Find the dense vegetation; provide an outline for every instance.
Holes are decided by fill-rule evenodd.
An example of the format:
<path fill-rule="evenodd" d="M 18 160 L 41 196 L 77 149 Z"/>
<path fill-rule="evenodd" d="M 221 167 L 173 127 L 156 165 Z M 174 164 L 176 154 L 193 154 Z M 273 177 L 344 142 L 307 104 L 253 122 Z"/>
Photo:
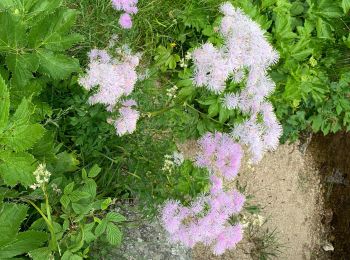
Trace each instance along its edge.
<path fill-rule="evenodd" d="M 193 83 L 194 62 L 191 55 L 195 49 L 208 41 L 217 47 L 223 46 L 223 38 L 217 30 L 222 17 L 219 8 L 223 1 L 211 0 L 180 0 L 176 1 L 156 0 L 138 0 L 138 13 L 133 16 L 133 27 L 127 31 L 118 25 L 119 15 L 108 0 L 91 1 L 57 0 L 1 0 L 0 5 L 0 213 L 0 258 L 30 257 L 34 259 L 79 259 L 88 258 L 93 241 L 100 240 L 117 246 L 122 240 L 121 226 L 128 224 L 125 217 L 114 211 L 116 202 L 135 201 L 141 206 L 145 216 L 157 214 L 158 206 L 171 197 L 187 204 L 196 196 L 209 190 L 208 171 L 195 165 L 187 157 L 181 165 L 174 163 L 174 152 L 178 152 L 178 144 L 199 138 L 208 132 L 230 132 L 231 128 L 247 118 L 246 114 L 236 110 L 230 110 L 221 103 L 227 91 L 240 89 L 243 85 L 227 82 L 226 92 L 214 93 L 205 88 L 198 88 Z M 321 132 L 325 135 L 350 130 L 350 76 L 348 63 L 350 43 L 349 0 L 230 0 L 235 7 L 239 7 L 265 30 L 268 41 L 279 52 L 280 60 L 269 71 L 269 75 L 276 84 L 276 89 L 269 99 L 283 128 L 282 142 L 294 141 L 306 134 Z M 127 44 L 132 52 L 142 54 L 137 71 L 140 76 L 131 97 L 137 101 L 140 115 L 136 131 L 130 135 L 117 136 L 113 125 L 108 123 L 110 114 L 102 104 L 91 105 L 88 101 L 91 94 L 79 84 L 79 79 L 89 65 L 87 53 L 94 48 L 105 49 L 114 35 L 118 36 L 117 45 Z"/>

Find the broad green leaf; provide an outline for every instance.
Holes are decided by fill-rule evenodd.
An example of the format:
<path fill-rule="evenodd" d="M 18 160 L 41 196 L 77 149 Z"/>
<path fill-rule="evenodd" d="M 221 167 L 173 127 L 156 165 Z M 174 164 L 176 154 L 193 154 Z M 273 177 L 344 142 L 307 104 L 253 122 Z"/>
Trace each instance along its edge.
<path fill-rule="evenodd" d="M 53 259 L 53 257 L 51 253 L 51 250 L 47 247 L 44 247 L 40 248 L 33 250 L 29 252 L 30 257 L 34 260 L 52 259 Z"/>
<path fill-rule="evenodd" d="M 40 65 L 38 71 L 46 75 L 47 75 L 56 80 L 62 80 L 67 78 L 70 74 L 74 72 L 78 72 L 80 68 L 79 63 L 77 59 L 71 58 L 61 54 L 56 54 L 50 51 L 42 49 L 38 49 L 38 56 L 40 61 Z"/>
<path fill-rule="evenodd" d="M 316 24 L 317 35 L 319 38 L 323 38 L 330 39 L 332 35 L 332 33 L 331 26 L 325 21 L 321 18 L 318 18 Z"/>
<path fill-rule="evenodd" d="M 30 16 L 35 16 L 40 14 L 43 15 L 43 13 L 48 14 L 52 12 L 56 9 L 61 6 L 62 2 L 62 0 L 39 0 L 41 1 L 36 1 L 35 0 L 36 4 L 30 8 L 29 13 Z M 28 10 L 28 5 L 27 8 Z"/>
<path fill-rule="evenodd" d="M 17 85 L 24 87 L 28 84 L 29 80 L 33 78 L 33 73 L 38 69 L 39 65 L 39 61 L 38 57 L 34 54 L 9 54 L 6 58 L 6 63 L 9 69 L 12 73 L 12 79 L 11 83 Z"/>
<path fill-rule="evenodd" d="M 44 127 L 42 125 L 38 124 L 33 124 L 31 125 L 24 125 L 16 126 L 4 132 L 4 133 L 0 138 L 1 143 L 6 146 L 7 149 L 11 149 L 17 152 L 20 152 L 25 151 L 32 147 L 38 140 L 40 140 L 43 135 L 45 131 Z"/>
<path fill-rule="evenodd" d="M 34 112 L 30 102 L 25 98 L 23 98 L 20 104 L 16 110 L 14 114 L 11 118 L 11 122 L 12 124 L 21 125 L 28 124 L 31 116 L 33 113 Z"/>
<path fill-rule="evenodd" d="M 124 216 L 118 213 L 114 212 L 110 212 L 106 215 L 106 219 L 110 222 L 116 222 L 116 223 L 125 221 L 127 219 Z"/>
<path fill-rule="evenodd" d="M 97 186 L 94 180 L 90 179 L 86 179 L 88 180 L 85 180 L 85 184 L 82 189 L 84 191 L 88 193 L 89 193 L 91 198 L 95 198 L 96 196 L 96 192 Z"/>
<path fill-rule="evenodd" d="M 64 208 L 67 208 L 70 202 L 70 200 L 68 196 L 69 195 L 64 195 L 66 194 L 62 195 L 60 199 L 60 203 L 62 204 Z"/>
<path fill-rule="evenodd" d="M 66 34 L 70 29 L 73 25 L 76 19 L 76 10 L 63 10 L 52 15 L 48 16 L 32 28 L 29 34 L 29 45 L 33 48 L 38 48 L 43 47 L 47 49 L 59 51 L 65 50 L 69 48 L 74 44 L 81 40 L 81 36 L 77 34 L 67 35 Z"/>
<path fill-rule="evenodd" d="M 81 256 L 74 254 L 68 250 L 62 255 L 62 256 L 61 260 L 83 260 L 83 258 Z"/>
<path fill-rule="evenodd" d="M 71 194 L 74 188 L 75 183 L 73 182 L 69 183 L 66 187 L 65 185 L 64 191 L 64 194 L 68 195 Z"/>
<path fill-rule="evenodd" d="M 28 209 L 28 206 L 21 204 L 9 203 L 5 203 L 3 207 L 0 212 L 0 247 L 2 246 L 10 241 L 14 240 L 22 222 L 26 217 Z"/>
<path fill-rule="evenodd" d="M 57 157 L 57 161 L 54 168 L 55 168 L 55 172 L 59 173 L 72 172 L 76 171 L 78 168 L 79 162 L 77 159 L 75 154 L 64 151 L 64 152 L 58 154 Z"/>
<path fill-rule="evenodd" d="M 13 186 L 19 183 L 25 186 L 28 186 L 34 183 L 34 178 L 33 173 L 36 168 L 36 161 L 33 156 L 28 153 L 22 152 L 18 153 L 14 153 L 9 151 L 2 151 L 0 154 L 0 175 L 3 179 L 6 185 Z"/>
<path fill-rule="evenodd" d="M 122 233 L 118 227 L 114 224 L 112 223 L 108 223 L 107 228 L 107 238 L 108 242 L 112 245 L 117 245 L 121 243 L 122 239 Z"/>
<path fill-rule="evenodd" d="M 5 82 L 1 76 L 0 77 L 0 129 L 2 129 L 7 125 L 9 116 L 10 100 L 9 92 L 5 83 Z"/>
<path fill-rule="evenodd" d="M 347 13 L 350 9 L 350 0 L 342 0 L 342 6 L 344 13 Z"/>
<path fill-rule="evenodd" d="M 26 29 L 23 23 L 19 21 L 19 18 L 12 15 L 8 12 L 0 12 L 0 52 L 7 51 L 14 49 L 19 51 L 19 47 L 20 48 L 26 45 L 27 40 L 26 33 Z"/>
<path fill-rule="evenodd" d="M 90 194 L 86 192 L 82 191 L 74 190 L 76 191 L 71 192 L 69 195 L 69 197 L 72 202 L 76 202 L 82 199 L 86 199 L 90 197 Z"/>
<path fill-rule="evenodd" d="M 0 246 L 0 259 L 9 258 L 26 253 L 39 247 L 46 241 L 48 237 L 46 233 L 45 232 L 35 231 L 28 231 L 20 233 L 19 233 L 14 240 L 3 246 Z"/>
<path fill-rule="evenodd" d="M 96 164 L 92 165 L 94 166 L 89 170 L 88 176 L 89 178 L 93 178 L 97 176 L 101 171 L 101 168 Z"/>
<path fill-rule="evenodd" d="M 104 219 L 96 226 L 95 231 L 95 235 L 98 237 L 104 233 L 107 227 L 107 223 L 109 223 Z"/>

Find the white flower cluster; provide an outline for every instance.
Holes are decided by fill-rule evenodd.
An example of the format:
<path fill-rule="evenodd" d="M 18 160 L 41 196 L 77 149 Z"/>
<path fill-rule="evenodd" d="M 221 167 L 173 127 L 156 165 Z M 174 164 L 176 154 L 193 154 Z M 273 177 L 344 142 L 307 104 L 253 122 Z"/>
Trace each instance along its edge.
<path fill-rule="evenodd" d="M 46 165 L 44 164 L 39 164 L 37 168 L 33 173 L 33 174 L 35 178 L 35 183 L 29 187 L 32 188 L 34 190 L 41 187 L 49 182 L 49 181 L 51 174 L 46 168 Z"/>

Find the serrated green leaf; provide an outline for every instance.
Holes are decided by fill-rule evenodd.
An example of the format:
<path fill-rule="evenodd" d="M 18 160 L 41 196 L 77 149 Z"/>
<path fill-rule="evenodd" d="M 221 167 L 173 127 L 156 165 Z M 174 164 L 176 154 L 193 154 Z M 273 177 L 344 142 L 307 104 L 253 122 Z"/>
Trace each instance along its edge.
<path fill-rule="evenodd" d="M 73 10 L 62 10 L 51 15 L 46 17 L 32 28 L 29 34 L 29 45 L 33 48 L 39 48 L 43 47 L 46 49 L 57 51 L 61 51 L 65 50 L 69 48 L 74 44 L 81 40 L 81 36 L 77 34 L 65 35 L 70 29 L 73 25 L 76 18 L 77 11 Z"/>
<path fill-rule="evenodd" d="M 62 204 L 64 208 L 67 208 L 70 202 L 70 200 L 68 196 L 64 194 L 65 195 L 62 195 L 60 199 L 60 203 Z"/>
<path fill-rule="evenodd" d="M 38 49 L 38 56 L 40 61 L 40 65 L 38 71 L 46 75 L 47 75 L 56 80 L 62 80 L 67 78 L 70 74 L 74 72 L 78 72 L 80 68 L 78 60 L 61 54 L 56 54 L 50 51 L 42 49 Z"/>
<path fill-rule="evenodd" d="M 117 245 L 121 243 L 122 239 L 122 233 L 118 227 L 114 224 L 112 223 L 108 223 L 106 230 L 107 230 L 107 238 L 108 242 L 112 245 Z"/>
<path fill-rule="evenodd" d="M 32 107 L 30 102 L 25 98 L 23 98 L 20 104 L 11 118 L 11 123 L 18 125 L 21 125 L 28 124 L 31 116 L 33 113 L 33 107 Z"/>
<path fill-rule="evenodd" d="M 71 192 L 72 194 L 72 192 L 74 188 L 75 183 L 73 182 L 69 183 L 66 187 L 65 185 L 64 191 L 64 194 L 69 195 Z"/>
<path fill-rule="evenodd" d="M 4 203 L 2 210 L 0 212 L 0 247 L 5 244 L 15 239 L 17 233 L 20 227 L 21 223 L 26 217 L 27 212 L 29 207 L 23 204 L 8 203 Z"/>
<path fill-rule="evenodd" d="M 33 124 L 31 125 L 24 125 L 15 127 L 5 131 L 1 137 L 0 138 L 1 143 L 6 146 L 7 149 L 11 149 L 17 152 L 20 152 L 25 151 L 32 147 L 43 135 L 45 131 L 44 127 L 42 125 L 38 124 Z"/>
<path fill-rule="evenodd" d="M 83 258 L 81 256 L 74 254 L 68 250 L 62 255 L 62 256 L 61 260 L 83 260 Z"/>
<path fill-rule="evenodd" d="M 97 186 L 95 181 L 91 179 L 86 179 L 85 182 L 85 184 L 82 188 L 82 190 L 88 193 L 89 193 L 91 198 L 95 198 L 96 196 L 96 192 Z"/>
<path fill-rule="evenodd" d="M 86 192 L 77 190 L 74 191 L 69 194 L 69 197 L 72 202 L 76 202 L 82 199 L 86 199 L 90 197 L 90 194 Z"/>
<path fill-rule="evenodd" d="M 23 87 L 24 87 L 28 84 L 29 80 L 33 78 L 33 73 L 38 69 L 39 65 L 39 61 L 38 57 L 34 54 L 8 54 L 6 57 L 6 63 L 9 69 L 12 73 L 11 84 L 17 85 Z"/>
<path fill-rule="evenodd" d="M 19 18 L 14 16 L 10 13 L 5 11 L 6 12 L 0 12 L 0 25 L 1 23 L 0 32 L 0 52 L 5 51 L 7 51 L 14 48 L 15 49 L 26 44 L 27 39 L 26 34 L 26 29 L 23 23 L 19 21 Z"/>
<path fill-rule="evenodd" d="M 10 242 L 5 245 L 0 246 L 0 259 L 9 258 L 26 253 L 39 247 L 46 241 L 48 237 L 46 233 L 45 232 L 35 231 L 27 231 L 25 232 L 19 233 L 14 240 Z"/>
<path fill-rule="evenodd" d="M 114 212 L 109 212 L 106 216 L 106 220 L 108 220 L 110 222 L 116 222 L 116 223 L 125 221 L 127 219 L 124 216 L 118 213 Z"/>
<path fill-rule="evenodd" d="M 0 173 L 6 185 L 13 186 L 19 183 L 25 186 L 28 186 L 34 183 L 34 178 L 33 173 L 36 168 L 36 161 L 32 155 L 28 153 L 22 152 L 18 153 L 14 153 L 9 151 L 2 151 L 0 154 Z"/>
<path fill-rule="evenodd" d="M 0 77 L 0 130 L 4 128 L 7 125 L 9 116 L 10 100 L 9 92 L 5 83 L 5 82 L 1 76 Z"/>
<path fill-rule="evenodd" d="M 103 234 L 106 230 L 107 226 L 107 221 L 104 219 L 96 226 L 95 231 L 95 235 L 98 237 Z"/>
<path fill-rule="evenodd" d="M 29 252 L 30 257 L 34 260 L 52 259 L 52 257 L 51 250 L 47 247 L 44 247 L 40 248 L 33 250 Z"/>

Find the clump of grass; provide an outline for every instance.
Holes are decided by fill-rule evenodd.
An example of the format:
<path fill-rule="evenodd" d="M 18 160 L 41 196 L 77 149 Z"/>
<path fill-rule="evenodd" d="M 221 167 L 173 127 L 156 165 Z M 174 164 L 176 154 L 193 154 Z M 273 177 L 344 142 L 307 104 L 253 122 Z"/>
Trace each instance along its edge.
<path fill-rule="evenodd" d="M 191 24 L 195 24 L 196 20 L 206 19 L 211 20 L 218 11 L 218 6 L 224 1 L 220 0 L 179 0 L 175 1 L 163 0 L 140 0 L 138 4 L 139 12 L 133 16 L 133 27 L 129 30 L 121 29 L 118 22 L 120 13 L 113 9 L 111 4 L 111 0 L 84 0 L 80 1 L 70 0 L 65 0 L 65 5 L 70 7 L 79 11 L 79 16 L 74 29 L 85 37 L 83 43 L 76 47 L 73 51 L 75 55 L 84 60 L 84 56 L 91 48 L 98 47 L 104 48 L 107 44 L 112 35 L 118 35 L 119 39 L 122 44 L 128 44 L 133 50 L 143 52 L 146 57 L 152 57 L 155 52 L 156 48 L 159 44 L 167 45 L 167 43 L 175 42 L 186 36 L 186 20 L 191 20 Z"/>

